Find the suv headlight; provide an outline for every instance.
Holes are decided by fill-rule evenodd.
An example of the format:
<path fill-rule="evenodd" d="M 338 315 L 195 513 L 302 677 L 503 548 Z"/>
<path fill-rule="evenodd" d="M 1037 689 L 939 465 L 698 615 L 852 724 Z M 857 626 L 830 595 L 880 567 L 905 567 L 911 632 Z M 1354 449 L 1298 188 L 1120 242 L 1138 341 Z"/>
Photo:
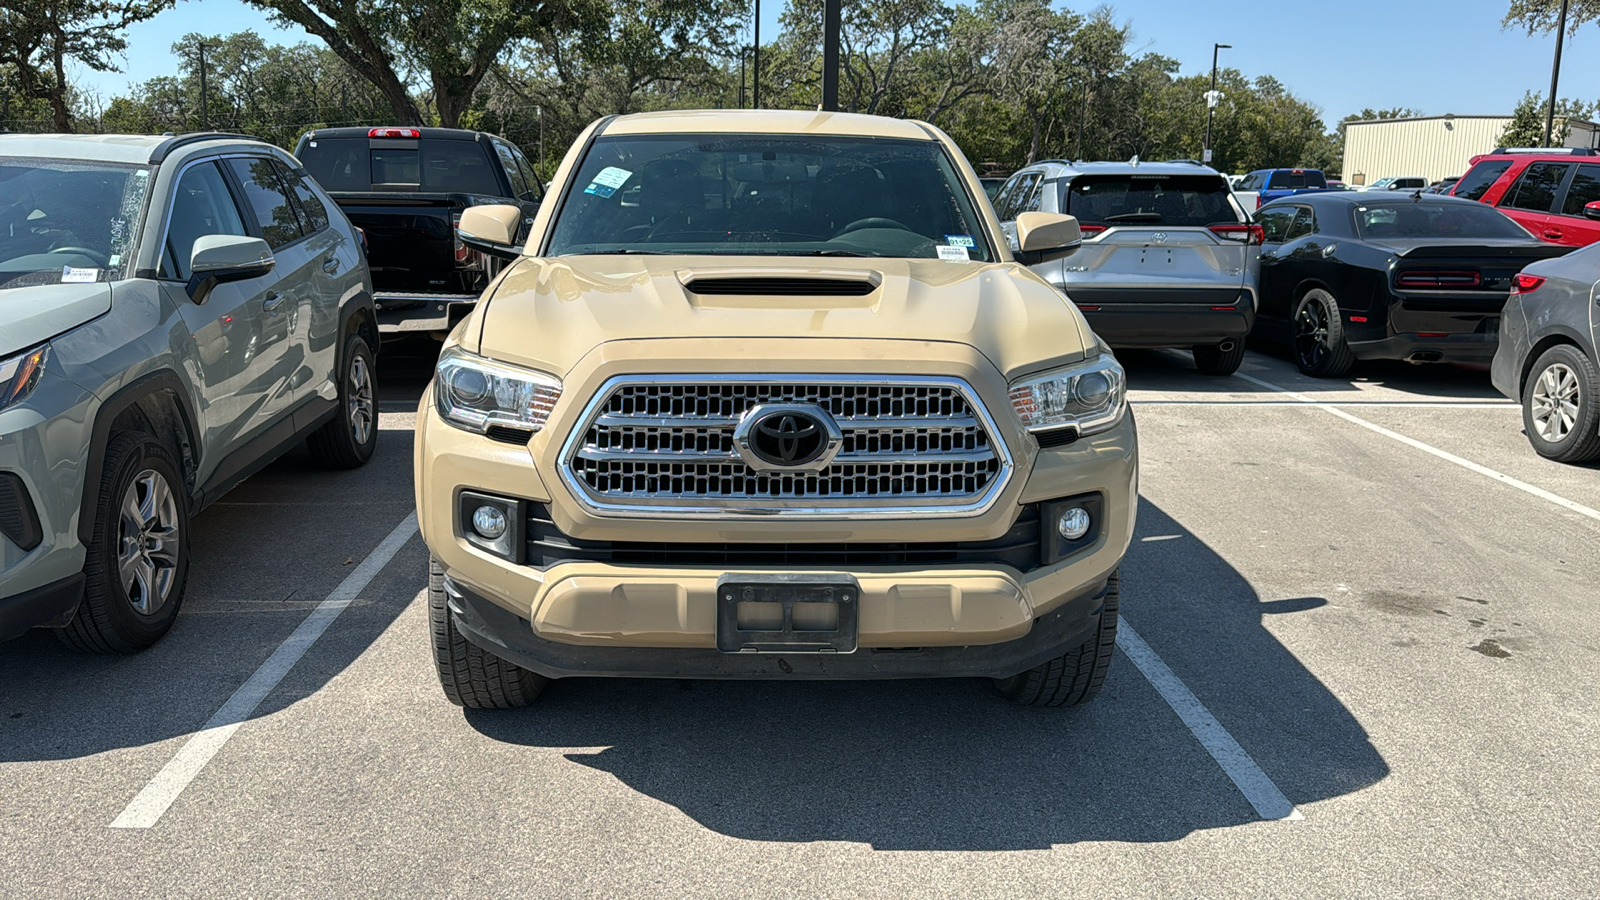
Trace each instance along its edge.
<path fill-rule="evenodd" d="M 25 399 L 36 387 L 43 373 L 49 354 L 49 345 L 43 345 L 12 358 L 0 360 L 0 411 L 5 409 Z"/>
<path fill-rule="evenodd" d="M 1126 413 L 1126 384 L 1124 368 L 1108 353 L 1103 353 L 1096 358 L 1083 363 L 1029 378 L 1011 385 L 1009 395 L 1018 416 L 1029 431 L 1035 432 L 1074 427 L 1079 435 L 1091 435 L 1114 428 Z"/>
<path fill-rule="evenodd" d="M 437 367 L 434 382 L 434 397 L 437 410 L 446 421 L 465 430 L 481 433 L 496 425 L 536 432 L 542 429 L 561 393 L 561 380 L 548 374 L 492 361 L 456 348 L 443 351 Z"/>

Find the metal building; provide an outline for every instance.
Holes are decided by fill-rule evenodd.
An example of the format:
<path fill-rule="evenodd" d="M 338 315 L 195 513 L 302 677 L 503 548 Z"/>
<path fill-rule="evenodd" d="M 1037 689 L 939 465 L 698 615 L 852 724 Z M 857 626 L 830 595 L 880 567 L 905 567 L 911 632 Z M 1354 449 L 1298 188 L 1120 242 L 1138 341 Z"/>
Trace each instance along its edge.
<path fill-rule="evenodd" d="M 1490 152 L 1499 147 L 1500 137 L 1512 120 L 1510 116 L 1446 116 L 1349 122 L 1346 129 L 1343 162 L 1343 181 L 1348 185 L 1368 184 L 1385 177 L 1423 176 L 1432 181 L 1463 174 L 1471 157 Z M 1600 124 L 1572 119 L 1566 147 L 1600 148 Z"/>

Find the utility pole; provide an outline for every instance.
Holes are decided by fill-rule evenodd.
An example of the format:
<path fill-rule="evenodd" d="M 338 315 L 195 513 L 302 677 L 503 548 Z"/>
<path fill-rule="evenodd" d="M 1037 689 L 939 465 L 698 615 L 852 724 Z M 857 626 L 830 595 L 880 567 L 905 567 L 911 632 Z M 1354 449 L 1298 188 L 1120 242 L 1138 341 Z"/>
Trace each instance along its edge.
<path fill-rule="evenodd" d="M 822 111 L 839 111 L 839 83 L 841 14 L 842 0 L 824 0 L 822 95 Z"/>
<path fill-rule="evenodd" d="M 540 164 L 539 173 L 542 178 L 546 170 L 544 115 L 542 105 L 537 107 L 538 117 L 538 139 Z"/>
<path fill-rule="evenodd" d="M 1213 65 L 1211 75 L 1211 89 L 1207 92 L 1206 97 L 1208 112 L 1202 162 L 1209 165 L 1213 160 L 1212 143 L 1212 131 L 1215 109 L 1220 103 L 1222 96 L 1217 90 L 1218 57 L 1220 49 L 1232 49 L 1231 45 L 1214 43 L 1213 56 Z"/>
<path fill-rule="evenodd" d="M 1569 6 L 1569 0 L 1562 0 L 1559 17 L 1559 23 L 1556 32 L 1557 36 L 1549 101 L 1547 111 L 1545 147 L 1555 147 L 1554 134 L 1554 120 L 1556 105 L 1561 61 L 1565 31 L 1567 26 Z"/>
<path fill-rule="evenodd" d="M 207 75 L 205 55 L 205 46 L 202 42 L 198 44 L 199 62 L 200 96 L 201 130 L 205 131 L 209 130 Z"/>
<path fill-rule="evenodd" d="M 740 75 L 738 102 L 739 108 L 744 109 L 748 108 L 746 102 L 746 65 L 749 54 L 749 47 L 740 47 L 739 73 Z"/>
<path fill-rule="evenodd" d="M 752 70 L 752 107 L 757 109 L 761 108 L 760 81 L 760 54 L 761 50 L 760 33 L 760 0 L 755 0 L 754 43 Z"/>

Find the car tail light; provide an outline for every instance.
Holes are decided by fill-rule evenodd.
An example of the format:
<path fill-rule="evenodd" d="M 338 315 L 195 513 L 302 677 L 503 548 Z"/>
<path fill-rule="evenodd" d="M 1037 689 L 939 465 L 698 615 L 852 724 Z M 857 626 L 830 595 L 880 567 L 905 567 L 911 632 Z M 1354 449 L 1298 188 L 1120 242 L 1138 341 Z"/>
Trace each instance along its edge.
<path fill-rule="evenodd" d="M 1520 273 L 1513 277 L 1513 294 L 1519 294 L 1530 293 L 1536 290 L 1546 282 L 1544 277 Z"/>
<path fill-rule="evenodd" d="M 375 127 L 370 129 L 366 135 L 370 138 L 421 138 L 420 129 L 411 127 Z"/>
<path fill-rule="evenodd" d="M 1420 289 L 1459 289 L 1480 287 L 1482 282 L 1480 273 L 1474 271 L 1413 270 L 1400 273 L 1396 276 L 1397 287 Z"/>
<path fill-rule="evenodd" d="M 361 245 L 364 250 L 370 250 L 370 245 L 368 241 L 367 235 L 364 229 L 358 226 L 353 226 L 359 238 Z"/>
<path fill-rule="evenodd" d="M 1209 227 L 1210 231 L 1223 239 L 1243 243 L 1249 245 L 1261 245 L 1264 241 L 1264 228 L 1259 225 L 1214 225 Z"/>
<path fill-rule="evenodd" d="M 1082 236 L 1086 238 L 1098 235 L 1106 231 L 1108 226 L 1100 225 L 1080 225 L 1080 231 Z"/>
<path fill-rule="evenodd" d="M 1263 204 L 1263 199 L 1259 193 L 1258 193 L 1256 197 L 1256 209 L 1260 210 Z"/>

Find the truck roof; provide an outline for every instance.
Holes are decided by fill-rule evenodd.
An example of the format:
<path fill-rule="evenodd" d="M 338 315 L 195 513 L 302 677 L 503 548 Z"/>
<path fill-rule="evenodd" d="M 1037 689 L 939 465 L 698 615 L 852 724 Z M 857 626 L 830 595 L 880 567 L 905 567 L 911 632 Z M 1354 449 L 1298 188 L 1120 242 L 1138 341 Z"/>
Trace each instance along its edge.
<path fill-rule="evenodd" d="M 342 126 L 313 129 L 307 132 L 307 136 L 313 136 L 319 139 L 358 138 L 364 139 L 373 136 L 373 131 L 398 131 L 417 132 L 417 137 L 433 140 L 451 140 L 474 141 L 482 137 L 492 137 L 496 136 L 486 132 L 473 130 L 436 127 L 398 126 Z M 401 135 L 391 134 L 388 137 L 397 137 Z"/>
<path fill-rule="evenodd" d="M 928 128 L 919 122 L 860 114 L 798 110 L 687 110 L 642 113 L 620 116 L 607 122 L 598 133 L 608 135 L 692 134 L 697 133 L 746 133 L 878 137 L 930 141 L 936 139 Z"/>

